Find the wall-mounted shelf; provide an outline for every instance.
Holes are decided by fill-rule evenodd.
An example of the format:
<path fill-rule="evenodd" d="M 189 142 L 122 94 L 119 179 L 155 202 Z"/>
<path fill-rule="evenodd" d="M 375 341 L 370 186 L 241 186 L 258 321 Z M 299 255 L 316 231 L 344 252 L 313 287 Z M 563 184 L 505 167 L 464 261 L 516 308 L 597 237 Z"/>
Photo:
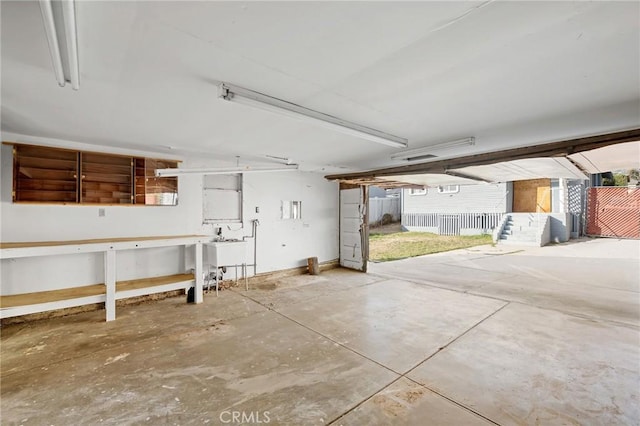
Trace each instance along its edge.
<path fill-rule="evenodd" d="M 12 197 L 14 202 L 42 203 L 124 205 L 177 205 L 178 195 L 178 177 L 155 177 L 155 169 L 177 168 L 179 161 L 147 158 L 18 144 L 13 144 L 13 192 Z"/>

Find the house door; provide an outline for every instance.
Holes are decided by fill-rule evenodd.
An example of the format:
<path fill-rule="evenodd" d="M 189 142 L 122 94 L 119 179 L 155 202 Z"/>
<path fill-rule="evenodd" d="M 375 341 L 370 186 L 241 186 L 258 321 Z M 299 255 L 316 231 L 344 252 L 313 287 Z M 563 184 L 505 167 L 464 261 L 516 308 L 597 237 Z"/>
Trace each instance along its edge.
<path fill-rule="evenodd" d="M 547 213 L 551 212 L 551 190 L 550 179 L 535 179 L 533 180 L 514 181 L 513 186 L 513 212 L 543 213 Z"/>
<path fill-rule="evenodd" d="M 368 250 L 368 222 L 367 217 L 368 191 L 366 186 L 349 187 L 341 184 L 340 195 L 340 265 L 344 267 L 364 272 L 367 270 Z"/>

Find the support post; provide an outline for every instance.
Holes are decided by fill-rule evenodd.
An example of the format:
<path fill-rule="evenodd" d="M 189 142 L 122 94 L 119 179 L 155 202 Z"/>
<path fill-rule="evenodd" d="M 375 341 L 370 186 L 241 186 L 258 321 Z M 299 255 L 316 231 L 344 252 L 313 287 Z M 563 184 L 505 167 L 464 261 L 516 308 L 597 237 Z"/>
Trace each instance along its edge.
<path fill-rule="evenodd" d="M 203 303 L 203 286 L 204 282 L 203 269 L 203 246 L 201 242 L 197 242 L 195 245 L 195 276 L 194 303 Z"/>
<path fill-rule="evenodd" d="M 116 319 L 116 302 L 115 298 L 116 286 L 116 251 L 112 249 L 109 249 L 104 252 L 104 270 L 106 290 L 106 299 L 105 303 L 106 317 L 106 321 L 112 321 Z"/>

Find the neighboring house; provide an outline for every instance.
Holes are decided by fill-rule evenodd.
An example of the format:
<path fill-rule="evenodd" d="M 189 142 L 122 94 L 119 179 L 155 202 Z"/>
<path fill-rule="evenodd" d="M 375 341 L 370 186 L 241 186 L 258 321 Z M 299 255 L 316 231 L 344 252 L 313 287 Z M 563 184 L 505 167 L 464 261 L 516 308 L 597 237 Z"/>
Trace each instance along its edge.
<path fill-rule="evenodd" d="M 448 185 L 418 189 L 404 189 L 402 196 L 402 224 L 405 230 L 431 232 L 443 235 L 467 235 L 494 234 L 494 239 L 522 243 L 534 243 L 542 245 L 548 241 L 563 242 L 582 233 L 584 202 L 584 182 L 579 180 L 557 179 L 536 179 L 492 184 Z"/>

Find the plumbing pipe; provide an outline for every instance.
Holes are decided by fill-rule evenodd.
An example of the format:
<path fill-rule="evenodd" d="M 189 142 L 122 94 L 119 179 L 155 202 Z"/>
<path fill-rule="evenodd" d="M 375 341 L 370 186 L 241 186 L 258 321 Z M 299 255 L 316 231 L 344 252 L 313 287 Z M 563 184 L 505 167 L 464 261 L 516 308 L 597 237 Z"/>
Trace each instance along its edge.
<path fill-rule="evenodd" d="M 253 239 L 254 243 L 254 257 L 253 264 L 247 266 L 253 266 L 254 272 L 254 277 L 257 273 L 257 227 L 260 224 L 258 219 L 254 219 L 250 222 L 252 222 L 252 234 L 249 236 L 243 236 L 242 238 L 244 242 L 247 238 L 249 238 Z"/>

